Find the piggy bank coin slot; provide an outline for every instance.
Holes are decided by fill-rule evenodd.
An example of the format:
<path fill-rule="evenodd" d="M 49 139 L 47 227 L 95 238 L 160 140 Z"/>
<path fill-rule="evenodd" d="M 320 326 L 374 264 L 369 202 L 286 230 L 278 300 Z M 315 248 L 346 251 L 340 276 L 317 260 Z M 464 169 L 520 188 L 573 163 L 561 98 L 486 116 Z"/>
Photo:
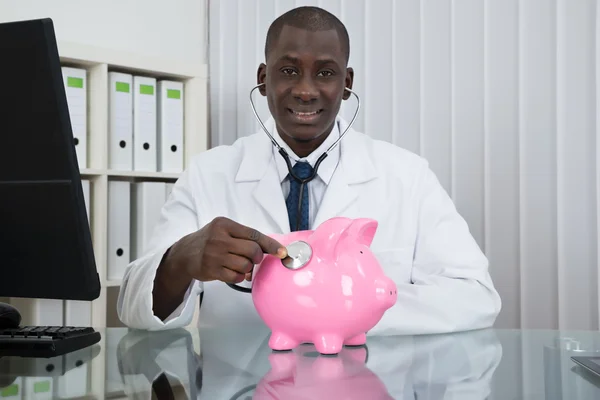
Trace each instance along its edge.
<path fill-rule="evenodd" d="M 282 263 L 286 268 L 294 270 L 304 267 L 310 260 L 312 255 L 312 250 L 309 244 L 303 241 L 297 241 L 290 243 L 287 247 L 288 256 L 282 260 Z"/>

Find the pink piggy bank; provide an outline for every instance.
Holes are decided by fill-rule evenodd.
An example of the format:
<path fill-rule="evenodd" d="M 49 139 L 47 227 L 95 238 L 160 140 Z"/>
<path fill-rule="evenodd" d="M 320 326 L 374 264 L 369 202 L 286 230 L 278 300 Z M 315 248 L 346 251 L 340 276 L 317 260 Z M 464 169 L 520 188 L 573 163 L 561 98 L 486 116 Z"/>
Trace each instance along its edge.
<path fill-rule="evenodd" d="M 353 349 L 343 349 L 337 357 L 314 357 L 309 346 L 303 347 L 302 351 L 270 354 L 269 359 L 272 369 L 258 382 L 252 400 L 266 400 L 283 399 L 287 400 L 302 399 L 342 399 L 349 400 L 358 399 L 362 400 L 366 399 L 393 400 L 384 383 L 366 365 L 367 351 L 365 347 Z"/>
<path fill-rule="evenodd" d="M 294 259 L 282 260 L 270 255 L 265 257 L 255 270 L 251 291 L 254 304 L 260 317 L 271 330 L 269 345 L 272 350 L 290 350 L 302 343 L 313 343 L 320 354 L 338 354 L 344 345 L 357 346 L 365 344 L 367 331 L 377 324 L 385 312 L 395 304 L 397 297 L 397 289 L 393 281 L 385 275 L 378 261 L 370 249 L 378 224 L 375 220 L 363 218 L 355 219 L 336 217 L 326 221 L 315 230 L 293 232 L 285 235 L 270 235 L 288 248 L 288 254 L 299 259 L 305 258 L 301 266 L 294 265 Z M 300 249 L 294 255 L 292 249 Z"/>

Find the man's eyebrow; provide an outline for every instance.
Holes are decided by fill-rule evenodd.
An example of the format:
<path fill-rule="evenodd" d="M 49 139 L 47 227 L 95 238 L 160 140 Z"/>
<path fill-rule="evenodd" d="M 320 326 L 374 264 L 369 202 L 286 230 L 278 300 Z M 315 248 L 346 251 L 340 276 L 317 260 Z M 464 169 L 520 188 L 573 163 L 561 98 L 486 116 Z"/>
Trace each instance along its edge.
<path fill-rule="evenodd" d="M 294 63 L 299 63 L 300 61 L 298 58 L 290 55 L 284 55 L 277 60 L 278 62 L 285 61 L 291 62 Z M 316 60 L 316 63 L 320 65 L 329 63 L 338 64 L 338 62 L 334 59 L 329 57 L 325 57 Z"/>
<path fill-rule="evenodd" d="M 285 55 L 277 59 L 278 62 L 284 61 L 288 61 L 294 63 L 298 63 L 298 58 L 290 56 L 291 55 Z"/>

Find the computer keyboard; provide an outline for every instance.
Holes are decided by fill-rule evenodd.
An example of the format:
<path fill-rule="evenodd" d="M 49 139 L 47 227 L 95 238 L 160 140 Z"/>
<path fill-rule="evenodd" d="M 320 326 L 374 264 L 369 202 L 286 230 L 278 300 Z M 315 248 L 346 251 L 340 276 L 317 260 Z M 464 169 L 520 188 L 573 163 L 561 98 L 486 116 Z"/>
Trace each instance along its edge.
<path fill-rule="evenodd" d="M 101 337 L 100 333 L 89 327 L 36 326 L 24 326 L 17 328 L 0 328 L 0 357 L 5 356 L 12 356 L 46 358 L 62 355 L 90 346 L 99 342 Z"/>

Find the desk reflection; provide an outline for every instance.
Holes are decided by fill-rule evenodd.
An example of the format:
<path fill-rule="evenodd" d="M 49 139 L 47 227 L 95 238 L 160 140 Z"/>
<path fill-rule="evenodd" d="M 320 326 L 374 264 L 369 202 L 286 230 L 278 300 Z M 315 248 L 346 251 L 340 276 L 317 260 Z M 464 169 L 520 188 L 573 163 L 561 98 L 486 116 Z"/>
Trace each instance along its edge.
<path fill-rule="evenodd" d="M 120 342 L 117 351 L 120 371 L 128 398 L 159 399 L 183 398 L 216 400 L 319 399 L 483 399 L 490 395 L 491 379 L 502 357 L 502 348 L 493 329 L 446 335 L 407 337 L 369 337 L 365 347 L 345 348 L 336 356 L 321 356 L 312 345 L 303 345 L 291 352 L 272 352 L 268 346 L 268 332 L 248 330 L 241 332 L 212 329 L 190 330 L 179 329 L 166 332 L 129 331 Z M 201 352 L 196 353 L 192 335 L 199 335 Z"/>

